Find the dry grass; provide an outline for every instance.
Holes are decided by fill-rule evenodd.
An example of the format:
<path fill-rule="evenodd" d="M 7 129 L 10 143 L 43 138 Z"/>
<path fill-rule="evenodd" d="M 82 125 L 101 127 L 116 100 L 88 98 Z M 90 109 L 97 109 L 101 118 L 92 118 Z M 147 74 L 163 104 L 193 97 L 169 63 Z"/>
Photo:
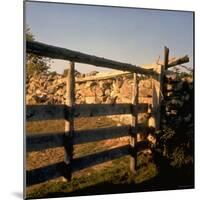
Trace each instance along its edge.
<path fill-rule="evenodd" d="M 129 183 L 131 179 L 129 168 L 129 156 L 128 156 L 106 162 L 80 171 L 73 174 L 73 178 L 71 182 L 67 183 L 63 182 L 63 178 L 56 179 L 40 184 L 32 186 L 27 188 L 27 198 L 35 198 L 44 197 L 51 193 L 55 193 L 64 192 L 66 195 L 71 192 L 94 185 L 101 183 L 107 182 L 115 184 L 116 182 L 123 183 Z M 33 152 L 27 153 L 26 159 L 27 169 L 28 170 L 48 165 L 55 162 L 62 161 L 64 157 L 64 149 L 61 147 L 57 148 L 49 149 L 37 152 Z M 124 140 L 116 139 L 106 140 L 98 142 L 93 142 L 74 146 L 74 157 L 78 157 L 108 149 L 116 147 L 128 143 L 128 138 Z M 26 127 L 28 133 L 42 133 L 64 131 L 64 120 L 56 120 L 52 121 L 48 121 L 32 122 L 28 122 Z M 118 122 L 114 121 L 110 118 L 102 117 L 95 117 L 91 118 L 80 118 L 75 120 L 75 130 L 90 129 L 103 127 L 116 126 Z M 147 163 L 137 172 L 139 172 L 136 176 L 135 181 L 139 183 L 148 179 L 156 175 L 156 168 L 154 164 L 150 162 L 141 157 L 140 162 Z"/>

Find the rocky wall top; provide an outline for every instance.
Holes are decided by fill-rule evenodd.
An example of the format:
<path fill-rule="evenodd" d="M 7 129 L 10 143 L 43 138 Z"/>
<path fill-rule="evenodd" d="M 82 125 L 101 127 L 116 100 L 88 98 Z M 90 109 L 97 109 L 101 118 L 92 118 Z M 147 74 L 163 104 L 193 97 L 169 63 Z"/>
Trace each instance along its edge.
<path fill-rule="evenodd" d="M 133 83 L 132 76 L 120 76 L 107 79 L 108 80 L 88 81 L 84 82 L 75 84 L 75 95 L 77 104 L 85 104 L 83 103 L 89 104 L 96 103 L 94 104 L 111 103 L 131 103 L 132 91 Z M 26 104 L 65 104 L 66 94 L 66 76 L 57 74 L 36 74 L 27 78 L 26 83 Z M 144 80 L 139 80 L 139 103 L 151 103 L 152 90 L 151 79 Z M 93 74 L 91 75 L 90 74 L 87 76 L 94 76 Z M 78 76 L 75 77 L 78 79 Z"/>

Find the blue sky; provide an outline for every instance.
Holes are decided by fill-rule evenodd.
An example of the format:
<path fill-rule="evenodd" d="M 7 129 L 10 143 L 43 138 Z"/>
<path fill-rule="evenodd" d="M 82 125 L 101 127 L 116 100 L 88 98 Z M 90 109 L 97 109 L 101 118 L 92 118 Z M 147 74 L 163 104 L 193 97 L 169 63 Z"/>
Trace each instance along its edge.
<path fill-rule="evenodd" d="M 187 65 L 192 67 L 193 63 L 193 13 L 189 12 L 166 11 L 126 8 L 107 7 L 65 4 L 30 2 L 26 2 L 26 8 L 25 12 L 26 22 L 30 27 L 32 32 L 35 36 L 36 40 L 42 42 L 49 44 L 67 48 L 98 56 L 138 65 L 155 63 L 159 56 L 163 59 L 163 51 L 165 44 L 170 50 L 170 56 L 174 56 L 179 57 L 188 54 L 191 61 Z M 77 71 L 86 72 L 93 70 L 104 71 L 106 68 L 97 68 L 93 66 L 76 63 Z M 55 60 L 52 64 L 52 69 L 61 72 L 67 67 L 67 62 L 59 60 Z"/>

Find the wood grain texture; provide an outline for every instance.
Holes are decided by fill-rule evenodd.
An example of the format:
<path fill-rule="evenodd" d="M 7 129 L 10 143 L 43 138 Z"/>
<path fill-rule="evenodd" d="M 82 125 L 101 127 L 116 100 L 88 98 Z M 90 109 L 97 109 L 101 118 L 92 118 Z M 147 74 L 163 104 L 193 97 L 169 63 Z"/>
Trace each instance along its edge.
<path fill-rule="evenodd" d="M 74 62 L 70 62 L 69 65 L 68 73 L 66 83 L 66 105 L 69 109 L 69 115 L 68 119 L 65 120 L 65 127 L 64 146 L 64 150 L 65 152 L 64 157 L 64 161 L 68 169 L 64 175 L 65 178 L 69 180 L 71 180 L 72 175 L 71 170 L 71 164 L 73 157 L 73 142 L 74 124 L 74 120 L 73 109 L 75 102 L 75 64 Z"/>
<path fill-rule="evenodd" d="M 187 54 L 186 56 L 179 58 L 169 63 L 168 64 L 167 68 L 173 67 L 177 65 L 183 64 L 189 62 L 189 58 Z"/>
<path fill-rule="evenodd" d="M 106 75 L 100 76 L 98 74 L 95 76 L 91 76 L 83 78 L 80 78 L 76 79 L 76 83 L 81 83 L 89 81 L 96 81 L 110 79 L 115 78 L 121 76 L 131 75 L 133 73 L 129 72 L 118 72 L 120 73 L 115 73 Z"/>
<path fill-rule="evenodd" d="M 162 81 L 164 69 L 164 66 L 162 65 L 158 65 L 153 69 L 159 74 L 158 79 L 152 79 L 152 120 L 150 124 L 148 125 L 154 127 L 157 131 L 160 127 L 160 111 L 161 103 L 162 85 Z"/>

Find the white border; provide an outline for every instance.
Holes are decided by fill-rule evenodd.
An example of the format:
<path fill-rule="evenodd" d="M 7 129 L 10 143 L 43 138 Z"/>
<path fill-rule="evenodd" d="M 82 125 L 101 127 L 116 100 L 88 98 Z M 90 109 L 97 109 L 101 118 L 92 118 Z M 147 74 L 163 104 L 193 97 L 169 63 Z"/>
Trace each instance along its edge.
<path fill-rule="evenodd" d="M 0 96 L 0 125 L 1 129 L 0 150 L 0 160 L 1 158 L 0 173 L 1 199 L 19 199 L 22 194 L 23 184 L 22 175 L 23 161 L 22 157 L 23 153 L 23 85 L 23 15 L 23 0 L 13 0 L 7 1 L 5 0 L 1 2 L 1 10 L 0 15 L 1 22 L 0 53 L 1 57 Z M 174 191 L 152 192 L 126 194 L 91 196 L 90 197 L 92 199 L 99 200 L 112 198 L 119 199 L 144 199 L 165 200 L 178 198 L 184 200 L 195 198 L 198 195 L 200 195 L 200 176 L 199 172 L 200 166 L 199 160 L 200 156 L 199 144 L 199 114 L 198 116 L 199 107 L 198 102 L 200 102 L 198 90 L 199 82 L 198 76 L 199 74 L 200 62 L 196 54 L 195 58 L 196 62 L 195 73 L 195 89 L 196 103 L 195 107 L 196 129 L 195 133 L 196 133 L 195 141 L 196 145 L 196 190 L 178 190 Z M 125 0 L 121 1 L 117 0 L 70 0 L 72 1 L 62 0 L 62 2 L 71 3 L 91 4 L 96 5 L 106 5 L 132 7 L 153 8 L 179 10 L 186 10 L 195 11 L 195 21 L 196 37 L 198 38 L 199 33 L 200 12 L 198 4 L 198 1 L 194 0 L 170 0 L 166 1 L 158 0 Z M 200 40 L 196 39 L 195 43 L 197 54 L 199 51 L 199 44 Z M 88 199 L 88 197 L 76 197 L 74 198 Z M 54 0 L 54 2 L 60 2 L 60 0 Z M 60 200 L 67 198 L 59 198 Z"/>

